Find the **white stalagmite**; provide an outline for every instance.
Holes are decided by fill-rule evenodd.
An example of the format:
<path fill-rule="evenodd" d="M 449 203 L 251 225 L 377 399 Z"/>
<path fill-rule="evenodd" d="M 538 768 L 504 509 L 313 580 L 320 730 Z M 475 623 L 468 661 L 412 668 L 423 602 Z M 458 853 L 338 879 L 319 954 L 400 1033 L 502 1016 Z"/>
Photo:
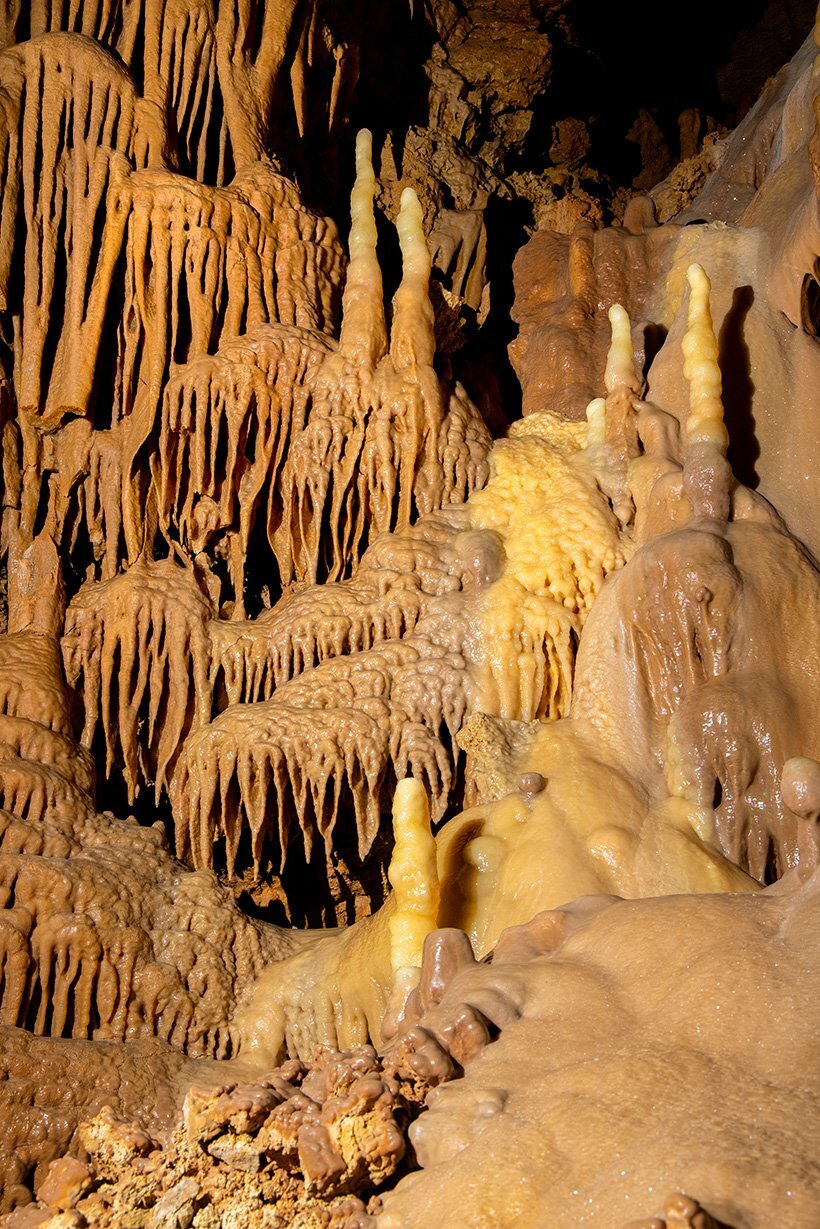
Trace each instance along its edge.
<path fill-rule="evenodd" d="M 430 808 L 426 791 L 420 782 L 411 777 L 397 783 L 392 809 L 395 844 L 388 872 L 390 882 L 394 890 L 395 908 L 390 918 L 391 959 L 395 983 L 407 983 L 408 991 L 417 978 L 425 937 L 437 927 L 440 895 L 435 841 L 430 828 Z"/>
<path fill-rule="evenodd" d="M 630 524 L 634 514 L 634 507 L 628 487 L 629 462 L 639 453 L 636 424 L 637 403 L 642 389 L 642 378 L 636 370 L 630 319 L 622 304 L 611 305 L 608 313 L 611 335 L 604 376 L 606 399 L 594 399 L 587 408 L 588 435 L 587 447 L 594 462 L 598 483 L 609 499 L 621 525 Z"/>
<path fill-rule="evenodd" d="M 608 395 L 624 389 L 637 394 L 641 389 L 641 384 L 636 372 L 630 320 L 626 310 L 618 303 L 609 308 L 608 317 L 611 327 L 611 341 L 605 369 L 605 385 Z"/>
<path fill-rule="evenodd" d="M 604 398 L 599 397 L 591 400 L 586 409 L 586 417 L 588 426 L 586 447 L 589 449 L 604 445 L 606 432 L 606 402 Z"/>
<path fill-rule="evenodd" d="M 694 264 L 688 267 L 687 275 L 690 288 L 688 315 L 688 327 L 682 342 L 684 358 L 684 375 L 689 382 L 690 400 L 690 413 L 685 425 L 686 441 L 689 446 L 701 444 L 711 445 L 722 455 L 726 454 L 729 438 L 724 421 L 724 409 L 721 396 L 722 388 L 717 339 L 715 335 L 710 308 L 710 280 L 700 265 Z"/>
<path fill-rule="evenodd" d="M 431 258 L 424 233 L 422 207 L 415 192 L 409 188 L 403 190 L 397 224 L 403 266 L 402 280 L 394 298 L 390 350 L 394 365 L 399 370 L 421 366 L 432 367 L 435 354 L 434 311 L 428 294 L 431 265 Z"/>
<path fill-rule="evenodd" d="M 372 135 L 366 128 L 358 133 L 356 144 L 356 178 L 351 194 L 351 227 L 349 237 L 349 261 L 343 298 L 343 313 L 340 338 L 341 349 L 353 360 L 372 369 L 388 348 L 384 312 L 382 277 L 377 255 L 377 234 L 373 204 L 377 186 L 372 163 Z"/>

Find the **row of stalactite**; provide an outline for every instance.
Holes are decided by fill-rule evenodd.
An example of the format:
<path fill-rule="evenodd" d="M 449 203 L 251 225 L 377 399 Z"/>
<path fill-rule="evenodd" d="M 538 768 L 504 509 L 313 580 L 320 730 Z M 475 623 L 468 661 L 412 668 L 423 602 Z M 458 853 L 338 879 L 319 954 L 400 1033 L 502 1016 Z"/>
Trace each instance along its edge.
<path fill-rule="evenodd" d="M 181 876 L 161 828 L 140 826 L 97 811 L 94 800 L 95 774 L 93 761 L 74 739 L 57 646 L 52 637 L 26 630 L 0 636 L 0 1025 L 25 1028 L 37 1035 L 86 1037 L 113 1041 L 156 1036 L 195 1055 L 229 1057 L 234 1044 L 230 1024 L 237 987 L 257 975 L 271 955 L 268 935 L 237 912 L 229 895 L 210 875 Z"/>
<path fill-rule="evenodd" d="M 547 519 L 557 533 L 581 507 L 604 524 L 591 562 L 568 542 L 533 582 L 505 552 L 514 537 L 500 455 L 497 498 L 471 510 L 469 500 L 488 483 L 491 439 L 479 411 L 437 357 L 429 256 L 417 197 L 406 190 L 397 222 L 403 276 L 388 313 L 377 252 L 370 135 L 359 134 L 347 261 L 332 222 L 311 212 L 263 152 L 279 44 L 298 27 L 319 38 L 318 9 L 302 4 L 150 5 L 83 7 L 82 27 L 56 33 L 57 9 L 31 9 L 30 40 L 0 53 L 0 303 L 9 340 L 3 398 L 3 548 L 15 567 L 38 541 L 54 542 L 70 599 L 61 639 L 66 677 L 83 704 L 82 746 L 105 757 L 98 770 L 122 781 L 129 804 L 147 785 L 172 804 L 177 854 L 201 868 L 214 866 L 217 845 L 225 872 L 281 873 L 298 837 L 306 864 L 322 844 L 330 867 L 337 842 L 364 863 L 381 828 L 395 782 L 410 773 L 426 785 L 437 821 L 462 799 L 458 730 L 475 705 L 521 719 L 561 716 L 569 704 L 575 643 L 592 588 L 621 561 L 608 503 L 588 474 L 574 477 Z M 199 182 L 213 125 L 225 125 L 218 161 L 236 172 Z M 255 27 L 262 35 L 258 51 L 227 63 L 219 44 Z M 560 441 L 544 444 L 544 465 L 571 472 L 583 450 L 576 439 L 562 462 Z M 6 40 L 22 31 L 20 11 L 6 9 Z"/>
<path fill-rule="evenodd" d="M 84 56 L 104 72 L 121 62 L 139 88 L 143 138 L 147 129 L 172 165 L 200 182 L 225 183 L 233 171 L 266 158 L 272 126 L 289 129 L 300 137 L 319 123 L 330 134 L 344 117 L 343 103 L 357 71 L 355 50 L 332 32 L 315 0 L 85 0 L 4 0 L 0 7 L 0 47 L 19 60 L 53 56 L 61 59 L 64 70 Z"/>
<path fill-rule="evenodd" d="M 388 329 L 376 245 L 369 135 L 359 138 L 349 273 L 340 318 L 337 299 L 345 260 L 332 223 L 305 210 L 294 187 L 263 160 L 243 167 L 228 186 L 206 187 L 169 170 L 162 145 L 126 72 L 97 46 L 67 35 L 47 35 L 0 56 L 10 86 L 6 130 L 0 272 L 13 336 L 4 437 L 4 544 L 14 562 L 41 538 L 54 541 L 72 593 L 63 638 L 66 675 L 83 699 L 85 747 L 104 731 L 105 775 L 122 777 L 130 801 L 149 782 L 159 799 L 189 762 L 212 761 L 226 737 L 208 725 L 225 700 L 271 702 L 279 749 L 260 756 L 259 773 L 277 764 L 279 865 L 286 859 L 290 816 L 299 820 L 307 859 L 316 833 L 330 850 L 337 812 L 350 811 L 360 858 L 365 856 L 378 829 L 385 794 L 408 769 L 423 774 L 443 815 L 453 778 L 454 738 L 467 706 L 459 656 L 427 638 L 403 644 L 426 605 L 423 586 L 357 565 L 371 542 L 441 508 L 461 504 L 486 481 L 490 438 L 480 415 L 460 386 L 436 372 L 433 311 L 428 296 L 430 265 L 417 200 L 406 194 L 398 224 L 405 270 Z M 265 788 L 248 780 L 217 831 L 201 799 L 215 797 L 204 769 L 201 790 L 176 789 L 177 850 L 200 866 L 212 865 L 214 837 L 225 840 L 227 870 L 233 873 L 241 815 L 251 815 L 253 862 L 271 829 Z M 273 692 L 332 658 L 298 702 Z M 354 715 L 349 693 L 365 679 L 372 696 L 371 713 Z M 246 592 L 256 604 L 285 595 L 255 623 L 246 619 Z M 13 297 L 22 259 L 22 303 Z M 350 653 L 371 655 L 359 665 L 346 663 Z"/>

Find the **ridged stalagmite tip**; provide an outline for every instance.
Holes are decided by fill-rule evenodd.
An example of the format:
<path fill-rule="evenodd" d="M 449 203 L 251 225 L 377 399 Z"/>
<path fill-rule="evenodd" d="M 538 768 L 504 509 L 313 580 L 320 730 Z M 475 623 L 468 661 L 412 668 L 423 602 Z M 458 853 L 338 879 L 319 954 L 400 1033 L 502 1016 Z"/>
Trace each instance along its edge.
<path fill-rule="evenodd" d="M 388 872 L 390 882 L 394 890 L 396 907 L 390 920 L 391 960 L 394 973 L 421 967 L 422 949 L 426 935 L 437 927 L 440 896 L 435 841 L 431 831 L 429 801 L 424 787 L 416 780 L 409 778 L 398 782 L 394 796 L 392 812 L 395 845 Z"/>
<path fill-rule="evenodd" d="M 618 303 L 609 308 L 608 317 L 611 328 L 611 341 L 605 369 L 605 385 L 608 395 L 623 390 L 634 393 L 639 393 L 641 389 L 641 382 L 636 372 L 630 320 L 626 310 Z"/>
<path fill-rule="evenodd" d="M 372 161 L 372 133 L 363 128 L 356 137 L 356 178 L 351 194 L 351 226 L 349 238 L 349 261 L 342 305 L 342 321 L 339 347 L 354 361 L 372 367 L 386 354 L 387 340 L 384 310 L 382 277 L 377 255 L 377 235 L 373 204 L 377 187 Z"/>
<path fill-rule="evenodd" d="M 587 435 L 587 447 L 590 448 L 604 444 L 606 433 L 606 399 L 598 397 L 590 401 L 586 409 L 586 417 L 588 426 Z"/>
<path fill-rule="evenodd" d="M 690 399 L 690 412 L 685 427 L 686 441 L 689 446 L 701 444 L 711 445 L 724 456 L 728 447 L 729 439 L 724 420 L 721 373 L 718 358 L 718 345 L 714 330 L 710 307 L 711 282 L 699 263 L 688 267 L 687 275 L 690 291 L 688 314 L 688 327 L 682 342 L 684 358 L 684 374 L 689 383 Z"/>
<path fill-rule="evenodd" d="M 402 257 L 402 280 L 395 296 L 390 348 L 394 364 L 398 370 L 413 366 L 432 365 L 435 353 L 434 312 L 429 296 L 429 286 L 431 259 L 423 228 L 423 210 L 414 189 L 406 188 L 402 193 L 397 227 Z"/>

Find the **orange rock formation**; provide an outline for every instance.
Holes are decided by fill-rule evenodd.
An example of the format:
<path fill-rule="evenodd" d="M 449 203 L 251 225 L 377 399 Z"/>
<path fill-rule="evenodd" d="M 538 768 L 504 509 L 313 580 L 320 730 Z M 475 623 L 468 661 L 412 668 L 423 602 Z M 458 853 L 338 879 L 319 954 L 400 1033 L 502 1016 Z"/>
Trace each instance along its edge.
<path fill-rule="evenodd" d="M 347 255 L 331 220 L 312 209 L 286 169 L 319 121 L 331 136 L 342 123 L 360 65 L 333 4 L 287 0 L 50 4 L 5 2 L 0 9 L 0 397 L 4 627 L 0 638 L 0 1203 L 9 1227 L 243 1225 L 392 1229 L 427 1224 L 717 1226 L 807 1225 L 819 1201 L 816 1006 L 820 777 L 816 443 L 820 175 L 817 46 L 810 38 L 735 132 L 698 161 L 697 190 L 673 175 L 652 199 L 633 197 L 620 227 L 594 228 L 583 192 L 565 212 L 586 216 L 569 236 L 538 231 L 516 259 L 515 343 L 526 416 L 497 441 L 460 379 L 445 339 L 464 311 L 487 311 L 481 194 L 503 166 L 498 140 L 523 149 L 538 81 L 550 71 L 547 36 L 526 31 L 520 0 L 502 6 L 503 48 L 528 55 L 516 89 L 487 76 L 489 128 L 459 172 L 464 199 L 402 188 L 393 138 L 380 146 L 402 269 L 389 307 L 390 236 L 378 236 L 371 133 L 358 133 Z M 449 123 L 473 124 L 476 97 L 447 99 L 454 70 L 481 77 L 483 20 L 437 7 L 430 20 L 456 50 L 449 67 L 430 53 L 431 106 Z M 590 138 L 575 119 L 552 134 L 557 165 L 580 166 Z M 407 136 L 408 167 L 433 157 L 420 128 Z"/>

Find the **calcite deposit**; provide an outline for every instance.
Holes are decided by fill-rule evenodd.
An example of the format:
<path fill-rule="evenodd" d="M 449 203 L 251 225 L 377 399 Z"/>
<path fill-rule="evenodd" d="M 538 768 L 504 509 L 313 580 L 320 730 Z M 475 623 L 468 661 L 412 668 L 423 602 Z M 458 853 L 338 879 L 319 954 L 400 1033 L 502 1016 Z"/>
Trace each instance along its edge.
<path fill-rule="evenodd" d="M 817 422 L 820 381 L 820 29 L 797 3 L 761 37 L 763 63 L 778 39 L 794 54 L 741 118 L 755 32 L 738 24 L 737 59 L 705 94 L 675 103 L 624 89 L 607 117 L 581 107 L 572 73 L 607 58 L 573 0 L 375 6 L 326 0 L 149 0 L 27 5 L 0 2 L 0 1218 L 7 1229 L 406 1229 L 447 1224 L 557 1229 L 807 1229 L 820 1205 L 817 979 L 820 974 L 820 601 Z"/>

